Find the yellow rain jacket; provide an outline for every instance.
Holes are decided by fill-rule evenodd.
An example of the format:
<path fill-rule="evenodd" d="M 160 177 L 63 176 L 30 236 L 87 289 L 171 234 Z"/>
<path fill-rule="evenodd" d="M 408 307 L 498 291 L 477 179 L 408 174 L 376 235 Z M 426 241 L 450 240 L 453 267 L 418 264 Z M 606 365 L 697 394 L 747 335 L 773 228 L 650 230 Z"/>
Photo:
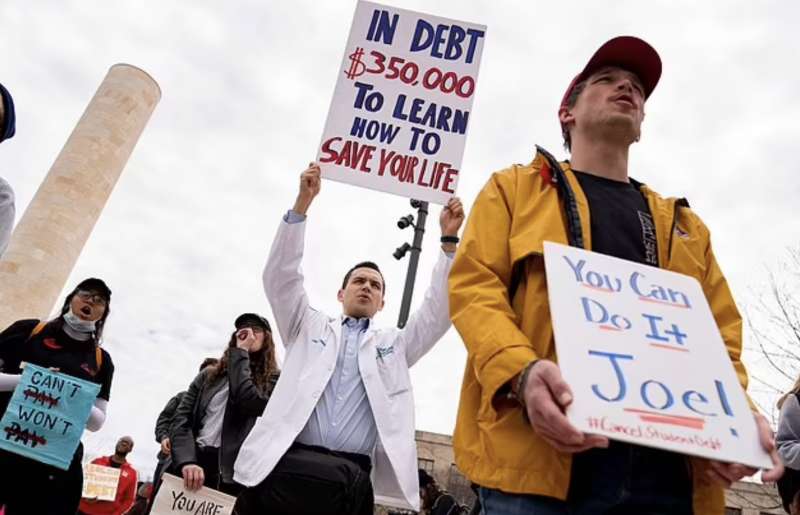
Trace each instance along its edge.
<path fill-rule="evenodd" d="M 532 360 L 539 358 L 556 360 L 544 269 L 543 244 L 545 240 L 591 248 L 590 214 L 588 203 L 568 163 L 558 163 L 541 148 L 530 165 L 516 165 L 494 174 L 480 193 L 473 206 L 448 282 L 451 317 L 467 348 L 468 359 L 464 375 L 454 437 L 456 464 L 473 483 L 510 493 L 545 495 L 565 500 L 570 482 L 571 456 L 555 450 L 533 431 L 523 418 L 521 406 L 497 393 Z M 743 388 L 747 385 L 747 374 L 741 362 L 742 320 L 713 254 L 708 229 L 683 199 L 664 198 L 642 185 L 655 225 L 660 267 L 697 278 L 701 284 Z M 724 490 L 705 481 L 706 461 L 692 458 L 695 515 L 715 515 L 724 513 Z"/>

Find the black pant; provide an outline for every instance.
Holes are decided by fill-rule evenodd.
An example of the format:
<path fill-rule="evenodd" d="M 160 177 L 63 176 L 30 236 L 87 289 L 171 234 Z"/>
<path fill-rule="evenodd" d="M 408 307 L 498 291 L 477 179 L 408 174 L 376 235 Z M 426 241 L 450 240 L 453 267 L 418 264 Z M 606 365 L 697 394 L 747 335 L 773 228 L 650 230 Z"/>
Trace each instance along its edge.
<path fill-rule="evenodd" d="M 204 481 L 203 486 L 218 490 L 221 482 L 219 460 L 219 449 L 214 447 L 198 447 L 196 453 L 198 464 L 203 470 L 204 474 Z"/>
<path fill-rule="evenodd" d="M 615 441 L 611 441 L 608 449 L 592 449 L 573 456 L 572 476 L 568 497 L 569 505 L 573 513 L 635 515 L 691 515 L 693 511 L 693 487 L 689 462 L 685 456 L 673 452 Z"/>
<path fill-rule="evenodd" d="M 295 443 L 281 459 L 270 474 L 259 485 L 245 490 L 238 498 L 237 511 L 238 515 L 259 515 L 268 513 L 272 515 L 371 515 L 374 511 L 374 496 L 370 479 L 371 463 L 369 456 L 330 450 L 326 448 Z"/>
<path fill-rule="evenodd" d="M 74 515 L 78 508 L 82 491 L 83 474 L 81 462 L 83 455 L 83 446 L 79 444 L 68 470 L 62 470 L 15 454 L 0 450 L 0 472 L 2 476 L 0 483 L 0 505 L 5 504 L 5 515 L 27 515 L 36 514 L 59 515 Z"/>

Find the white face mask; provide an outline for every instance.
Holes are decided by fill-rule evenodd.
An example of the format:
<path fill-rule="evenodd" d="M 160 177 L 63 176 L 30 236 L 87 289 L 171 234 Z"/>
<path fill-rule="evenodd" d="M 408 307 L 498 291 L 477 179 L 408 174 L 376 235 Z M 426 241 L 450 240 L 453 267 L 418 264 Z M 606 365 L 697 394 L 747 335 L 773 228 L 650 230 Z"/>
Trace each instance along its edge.
<path fill-rule="evenodd" d="M 96 327 L 96 322 L 83 320 L 74 314 L 70 308 L 63 316 L 64 319 L 71 329 L 81 333 L 90 333 L 95 331 Z"/>

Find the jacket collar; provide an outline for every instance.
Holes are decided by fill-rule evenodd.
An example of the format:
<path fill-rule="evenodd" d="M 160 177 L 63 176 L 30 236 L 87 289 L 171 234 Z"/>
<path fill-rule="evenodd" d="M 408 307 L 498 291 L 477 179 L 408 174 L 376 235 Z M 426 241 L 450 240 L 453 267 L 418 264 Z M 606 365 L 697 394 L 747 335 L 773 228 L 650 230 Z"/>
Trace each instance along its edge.
<path fill-rule="evenodd" d="M 536 145 L 537 153 L 534 161 L 539 160 L 540 169 L 544 178 L 559 190 L 566 216 L 568 243 L 572 246 L 579 246 L 591 251 L 591 222 L 588 202 L 575 174 L 572 172 L 569 161 L 559 162 L 543 148 Z M 631 178 L 632 183 L 641 191 L 647 202 L 654 220 L 656 233 L 659 267 L 669 268 L 673 235 L 676 229 L 679 213 L 679 207 L 688 207 L 688 202 L 682 198 L 664 198 L 642 183 Z"/>
<path fill-rule="evenodd" d="M 342 331 L 345 321 L 348 317 L 343 314 L 336 318 L 330 318 L 328 323 L 330 327 L 336 335 L 337 349 L 341 342 L 342 335 Z M 368 325 L 361 339 L 360 346 L 361 348 L 378 330 L 375 324 L 373 322 L 373 318 L 368 319 Z"/>

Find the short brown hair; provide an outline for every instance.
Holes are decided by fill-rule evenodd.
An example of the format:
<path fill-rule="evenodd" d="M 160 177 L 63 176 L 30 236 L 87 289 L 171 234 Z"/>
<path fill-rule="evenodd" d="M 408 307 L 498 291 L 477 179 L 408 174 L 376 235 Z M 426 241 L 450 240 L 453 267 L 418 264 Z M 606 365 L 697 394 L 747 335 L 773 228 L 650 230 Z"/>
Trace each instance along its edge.
<path fill-rule="evenodd" d="M 587 79 L 576 84 L 571 91 L 566 103 L 566 107 L 570 108 L 574 107 L 579 96 L 585 88 L 587 84 Z M 562 135 L 564 143 L 564 146 L 567 151 L 571 151 L 571 138 L 568 127 L 566 125 L 562 125 Z"/>
<path fill-rule="evenodd" d="M 353 266 L 345 275 L 343 280 L 341 289 L 345 289 L 350 278 L 352 274 L 356 269 L 361 268 L 368 268 L 376 271 L 381 276 L 382 284 L 382 296 L 386 297 L 385 296 L 385 292 L 386 286 L 385 279 L 382 273 L 377 264 L 371 261 L 363 261 Z"/>

